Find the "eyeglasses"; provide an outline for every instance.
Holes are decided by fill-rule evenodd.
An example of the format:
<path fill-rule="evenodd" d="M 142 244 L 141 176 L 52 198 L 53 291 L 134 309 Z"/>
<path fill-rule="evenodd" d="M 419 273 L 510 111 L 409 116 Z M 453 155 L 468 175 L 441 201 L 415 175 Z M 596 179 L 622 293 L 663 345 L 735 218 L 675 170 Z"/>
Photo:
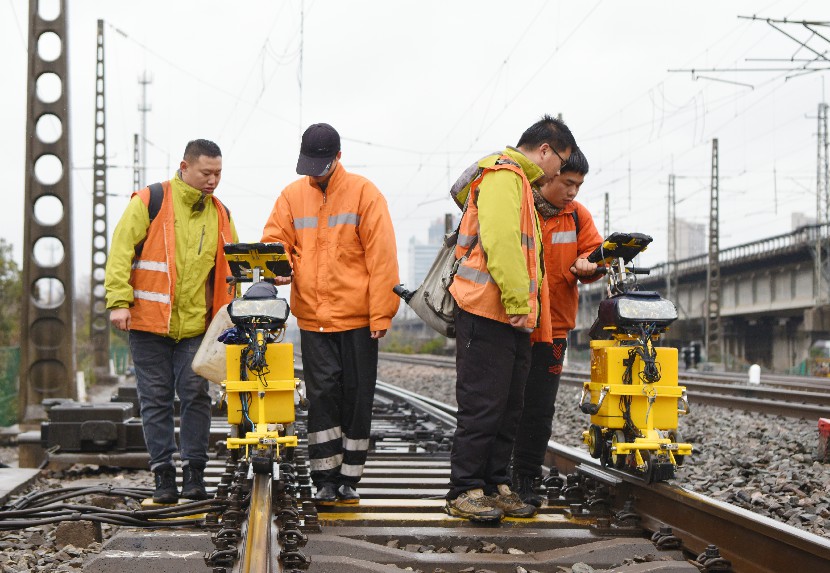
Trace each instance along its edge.
<path fill-rule="evenodd" d="M 568 160 L 563 159 L 559 153 L 551 146 L 549 146 L 551 150 L 557 157 L 560 161 L 561 162 L 560 171 L 565 168 L 568 163 Z"/>

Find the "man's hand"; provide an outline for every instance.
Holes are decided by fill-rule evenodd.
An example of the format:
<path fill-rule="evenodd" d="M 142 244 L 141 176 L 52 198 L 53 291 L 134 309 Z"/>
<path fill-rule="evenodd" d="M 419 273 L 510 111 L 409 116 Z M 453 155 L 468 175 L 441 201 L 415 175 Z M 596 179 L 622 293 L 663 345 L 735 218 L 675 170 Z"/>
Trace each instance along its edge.
<path fill-rule="evenodd" d="M 379 339 L 385 336 L 387 332 L 386 328 L 383 330 L 371 331 L 370 338 L 373 339 Z"/>
<path fill-rule="evenodd" d="M 113 309 L 110 314 L 110 323 L 117 329 L 123 331 L 129 331 L 131 323 L 131 311 L 127 308 L 121 308 L 117 309 Z"/>
<path fill-rule="evenodd" d="M 589 277 L 595 275 L 598 264 L 587 261 L 587 258 L 578 258 L 570 268 L 571 273 L 579 277 Z"/>
<path fill-rule="evenodd" d="M 512 314 L 507 316 L 511 326 L 516 329 L 525 332 L 532 332 L 533 329 L 527 326 L 527 321 L 530 314 L 518 314 L 514 315 Z"/>
<path fill-rule="evenodd" d="M 293 271 L 290 276 L 284 277 L 286 276 L 275 276 L 274 281 L 275 285 L 278 286 L 283 286 L 291 283 L 293 278 Z"/>

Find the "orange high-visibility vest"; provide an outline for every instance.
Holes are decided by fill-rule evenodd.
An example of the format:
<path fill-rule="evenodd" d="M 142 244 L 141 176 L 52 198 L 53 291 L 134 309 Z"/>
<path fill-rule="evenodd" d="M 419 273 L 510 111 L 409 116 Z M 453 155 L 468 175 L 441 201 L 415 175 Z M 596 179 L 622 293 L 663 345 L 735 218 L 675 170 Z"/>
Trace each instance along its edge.
<path fill-rule="evenodd" d="M 176 263 L 174 221 L 174 213 L 170 182 L 165 180 L 162 184 L 164 195 L 159 212 L 151 222 L 143 246 L 133 261 L 130 283 L 133 288 L 134 305 L 131 309 L 131 329 L 161 334 L 168 334 L 173 301 L 175 297 L 176 273 Z M 226 277 L 231 275 L 230 267 L 224 257 L 224 244 L 233 240 L 228 212 L 220 200 L 211 195 L 218 217 L 218 240 L 214 270 L 209 277 L 206 287 L 206 323 L 210 321 L 218 310 L 233 299 L 233 294 L 228 292 Z M 147 187 L 133 194 L 139 196 L 145 206 L 149 205 L 151 190 Z"/>
<path fill-rule="evenodd" d="M 493 167 L 484 169 L 482 173 L 471 185 L 467 209 L 462 218 L 455 254 L 461 260 L 450 290 L 459 306 L 470 313 L 489 318 L 505 323 L 510 322 L 501 299 L 501 291 L 488 272 L 486 257 L 479 239 L 467 258 L 463 258 L 466 254 L 478 233 L 479 227 L 477 200 L 480 185 L 483 178 L 487 173 L 501 169 L 507 169 L 517 174 L 522 179 L 522 200 L 520 216 L 520 224 L 523 253 L 529 278 L 528 295 L 530 311 L 526 325 L 529 329 L 538 327 L 539 311 L 539 282 L 542 277 L 536 242 L 537 221 L 531 186 L 520 166 L 507 156 L 503 156 Z"/>

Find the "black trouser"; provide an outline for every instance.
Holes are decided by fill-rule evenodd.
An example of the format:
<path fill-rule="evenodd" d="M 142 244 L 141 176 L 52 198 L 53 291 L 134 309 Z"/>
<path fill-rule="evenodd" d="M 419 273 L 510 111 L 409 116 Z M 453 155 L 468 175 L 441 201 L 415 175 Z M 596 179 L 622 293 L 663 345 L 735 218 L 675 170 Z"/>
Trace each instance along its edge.
<path fill-rule="evenodd" d="M 456 394 L 458 406 L 457 423 L 451 454 L 451 488 L 447 495 L 450 500 L 471 489 L 482 488 L 489 494 L 493 492 L 498 484 L 510 484 L 508 469 L 516 430 L 521 412 L 524 386 L 530 365 L 530 347 L 529 334 L 521 332 L 506 324 L 459 310 L 456 316 L 456 361 L 457 377 Z"/>
<path fill-rule="evenodd" d="M 361 478 L 368 451 L 378 359 L 378 340 L 371 339 L 369 327 L 334 333 L 323 333 L 301 330 L 301 343 L 304 377 L 309 404 L 308 421 L 308 446 L 312 482 L 319 487 L 324 484 L 357 484 Z"/>
<path fill-rule="evenodd" d="M 547 444 L 551 436 L 552 420 L 555 410 L 555 402 L 558 391 L 564 357 L 567 346 L 567 339 L 554 339 L 553 344 L 533 343 L 531 365 L 524 392 L 524 406 L 516 437 L 513 453 L 513 468 L 515 472 L 535 477 L 541 475 Z"/>

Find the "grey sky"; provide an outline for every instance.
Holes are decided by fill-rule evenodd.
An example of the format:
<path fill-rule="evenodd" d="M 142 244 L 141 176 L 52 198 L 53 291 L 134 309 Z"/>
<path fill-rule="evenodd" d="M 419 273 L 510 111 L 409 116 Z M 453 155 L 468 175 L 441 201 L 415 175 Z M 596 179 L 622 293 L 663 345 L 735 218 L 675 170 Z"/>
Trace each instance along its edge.
<path fill-rule="evenodd" d="M 677 2 L 652 0 L 588 2 L 400 1 L 158 1 L 86 0 L 69 2 L 70 91 L 76 282 L 89 273 L 96 19 L 106 22 L 107 128 L 110 233 L 132 192 L 132 135 L 140 130 L 138 77 L 145 69 L 154 79 L 149 88 L 148 181 L 167 179 L 177 166 L 186 141 L 199 136 L 217 141 L 224 153 L 224 175 L 217 192 L 232 210 L 242 240 L 258 240 L 277 193 L 293 179 L 301 130 L 310 123 L 328 121 L 342 134 L 344 166 L 373 180 L 388 198 L 396 230 L 403 279 L 410 236 L 425 240 L 429 222 L 456 208 L 447 196 L 448 183 L 473 160 L 501 146 L 515 144 L 523 130 L 545 113 L 562 113 L 592 166 L 579 198 L 602 222 L 604 193 L 610 193 L 612 230 L 640 231 L 656 237 L 643 263 L 652 264 L 666 260 L 667 175 L 677 173 L 678 217 L 706 224 L 712 137 L 720 138 L 722 247 L 790 231 L 791 212 L 815 213 L 817 104 L 823 99 L 825 71 L 784 81 L 784 72 L 702 74 L 751 87 L 668 72 L 668 68 L 772 66 L 745 59 L 805 57 L 809 54 L 765 23 L 737 19 L 739 15 L 828 21 L 827 1 Z M 15 246 L 17 260 L 22 258 L 28 7 L 23 0 L 0 0 L 0 76 L 4 78 L 0 119 L 5 206 L 0 212 L 0 235 Z M 828 41 L 811 45 L 830 50 Z"/>

